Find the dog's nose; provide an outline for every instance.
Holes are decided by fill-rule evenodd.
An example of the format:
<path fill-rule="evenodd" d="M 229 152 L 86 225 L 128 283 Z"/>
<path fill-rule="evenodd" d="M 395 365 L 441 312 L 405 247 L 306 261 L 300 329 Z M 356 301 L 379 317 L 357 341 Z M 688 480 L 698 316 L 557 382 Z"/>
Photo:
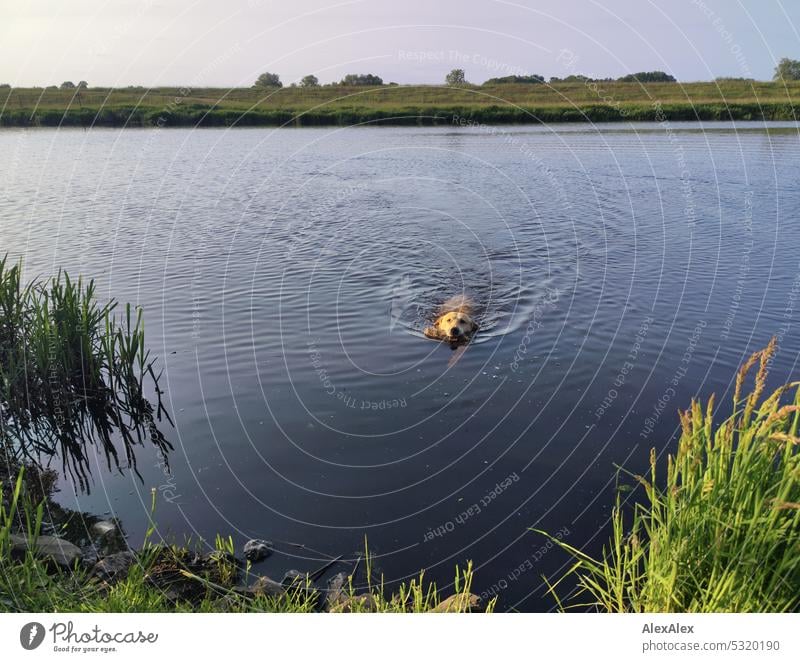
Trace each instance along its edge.
<path fill-rule="evenodd" d="M 461 333 L 459 328 L 457 327 L 452 327 L 450 331 L 450 334 L 453 336 L 457 336 Z"/>

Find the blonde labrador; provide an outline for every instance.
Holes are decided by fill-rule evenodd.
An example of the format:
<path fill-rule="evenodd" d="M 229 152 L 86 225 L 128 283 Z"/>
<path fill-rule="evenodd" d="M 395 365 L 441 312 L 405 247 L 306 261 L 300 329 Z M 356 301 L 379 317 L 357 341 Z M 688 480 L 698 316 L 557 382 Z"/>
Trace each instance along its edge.
<path fill-rule="evenodd" d="M 473 317 L 474 306 L 469 298 L 464 295 L 457 295 L 444 302 L 440 308 L 440 312 L 432 326 L 426 327 L 423 332 L 427 337 L 448 342 L 452 345 L 464 344 L 470 341 L 477 330 L 478 326 Z"/>

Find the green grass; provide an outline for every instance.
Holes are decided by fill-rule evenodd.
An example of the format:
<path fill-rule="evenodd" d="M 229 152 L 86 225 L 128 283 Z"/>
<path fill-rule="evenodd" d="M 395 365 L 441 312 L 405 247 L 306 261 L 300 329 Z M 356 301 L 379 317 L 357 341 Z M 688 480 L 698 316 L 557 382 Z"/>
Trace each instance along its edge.
<path fill-rule="evenodd" d="M 668 457 L 664 482 L 653 450 L 649 477 L 634 476 L 646 494 L 646 502 L 627 507 L 618 500 L 612 515 L 613 534 L 598 560 L 559 540 L 552 540 L 574 557 L 574 566 L 550 588 L 562 608 L 589 608 L 605 612 L 787 612 L 800 610 L 800 439 L 797 435 L 800 416 L 800 382 L 789 383 L 762 400 L 768 366 L 775 351 L 774 341 L 764 350 L 753 355 L 737 374 L 732 416 L 717 424 L 713 419 L 714 397 L 704 406 L 694 400 L 690 409 L 680 414 L 682 432 L 676 454 Z M 741 395 L 748 373 L 758 365 L 751 393 Z M 573 583 L 578 588 L 559 598 L 561 582 Z"/>
<path fill-rule="evenodd" d="M 213 561 L 198 568 L 195 551 L 188 545 L 153 544 L 154 524 L 147 532 L 136 563 L 125 577 L 115 583 L 109 583 L 91 575 L 88 570 L 77 565 L 72 570 L 56 569 L 36 555 L 35 548 L 26 552 L 23 558 L 12 558 L 9 537 L 12 530 L 22 530 L 34 544 L 41 527 L 45 501 L 34 503 L 25 490 L 24 471 L 20 471 L 13 487 L 0 505 L 0 611 L 45 612 L 312 612 L 318 609 L 325 595 L 308 580 L 297 582 L 280 596 L 247 593 L 241 589 L 256 579 L 248 563 L 243 570 L 233 559 L 234 546 L 231 537 L 216 536 Z M 382 577 L 374 577 L 370 553 L 365 549 L 366 583 L 356 586 L 351 574 L 343 588 L 342 598 L 347 604 L 347 612 L 421 613 L 444 608 L 443 596 L 434 583 L 426 582 L 423 573 L 388 594 Z M 469 562 L 464 570 L 456 568 L 453 592 L 449 592 L 450 604 L 469 605 L 473 574 L 472 566 Z M 181 586 L 179 597 L 169 595 L 169 588 Z M 493 599 L 482 608 L 491 613 L 495 603 Z"/>
<path fill-rule="evenodd" d="M 171 447 L 157 427 L 157 421 L 169 417 L 162 404 L 154 362 L 144 345 L 144 325 L 140 309 L 134 313 L 129 304 L 121 316 L 115 316 L 116 301 L 101 305 L 96 301 L 94 281 L 72 280 L 67 274 L 23 284 L 21 263 L 11 264 L 5 256 L 0 261 L 0 461 L 27 461 L 37 463 L 44 457 L 60 454 L 64 469 L 76 477 L 82 486 L 88 486 L 89 445 L 98 445 L 110 466 L 120 467 L 122 451 L 126 465 L 136 469 L 134 447 L 150 440 L 164 456 Z M 146 387 L 154 387 L 156 402 L 154 407 L 145 396 Z"/>
<path fill-rule="evenodd" d="M 659 103 L 668 120 L 793 120 L 800 93 L 800 82 L 757 82 L 730 80 L 717 82 L 673 83 L 599 82 L 595 84 L 561 83 L 550 85 L 510 84 L 479 86 L 412 86 L 285 88 L 280 89 L 96 88 L 69 90 L 34 88 L 13 88 L 0 91 L 0 126 L 282 126 L 351 125 L 361 123 L 405 124 L 453 124 L 454 116 L 475 122 L 496 123 L 525 123 L 579 121 L 655 121 L 654 104 Z"/>

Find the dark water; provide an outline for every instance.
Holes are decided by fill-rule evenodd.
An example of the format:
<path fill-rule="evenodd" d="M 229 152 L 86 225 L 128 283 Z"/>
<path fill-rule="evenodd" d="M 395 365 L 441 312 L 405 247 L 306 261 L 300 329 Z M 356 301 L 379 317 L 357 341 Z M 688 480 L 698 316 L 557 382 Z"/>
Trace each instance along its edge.
<path fill-rule="evenodd" d="M 315 569 L 321 553 L 353 555 L 366 537 L 387 580 L 399 580 L 423 567 L 443 585 L 452 580 L 454 565 L 472 558 L 477 568 L 476 593 L 502 589 L 500 609 L 549 610 L 540 575 L 558 574 L 568 559 L 528 527 L 560 531 L 568 543 L 597 553 L 614 493 L 615 465 L 643 471 L 651 446 L 662 453 L 674 447 L 678 409 L 696 395 L 717 392 L 720 414 L 727 413 L 734 371 L 747 355 L 779 335 L 773 383 L 797 376 L 800 257 L 799 141 L 797 129 L 782 125 L 651 125 L 487 129 L 186 130 L 0 131 L 0 250 L 23 256 L 28 276 L 66 269 L 98 278 L 100 293 L 144 305 L 150 346 L 161 358 L 169 405 L 175 417 L 173 475 L 167 477 L 150 449 L 138 453 L 144 483 L 97 468 L 92 493 L 75 495 L 66 483 L 60 497 L 70 507 L 117 514 L 135 543 L 145 530 L 151 488 L 158 490 L 158 534 L 178 539 L 230 532 L 238 544 L 253 536 L 304 543 L 309 549 L 288 546 L 258 569 L 279 576 L 286 568 Z M 422 337 L 421 330 L 443 299 L 465 290 L 477 301 L 483 330 L 463 355 Z"/>

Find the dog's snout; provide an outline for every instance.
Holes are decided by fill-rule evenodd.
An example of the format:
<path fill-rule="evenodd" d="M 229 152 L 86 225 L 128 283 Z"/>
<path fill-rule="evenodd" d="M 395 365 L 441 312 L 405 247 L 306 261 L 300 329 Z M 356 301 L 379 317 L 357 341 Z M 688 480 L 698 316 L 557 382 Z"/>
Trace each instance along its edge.
<path fill-rule="evenodd" d="M 424 333 L 426 337 L 447 341 L 452 348 L 468 343 L 472 338 L 478 326 L 473 321 L 469 312 L 472 308 L 471 303 L 463 297 L 453 297 L 440 306 L 440 313 L 431 326 L 426 328 Z"/>

